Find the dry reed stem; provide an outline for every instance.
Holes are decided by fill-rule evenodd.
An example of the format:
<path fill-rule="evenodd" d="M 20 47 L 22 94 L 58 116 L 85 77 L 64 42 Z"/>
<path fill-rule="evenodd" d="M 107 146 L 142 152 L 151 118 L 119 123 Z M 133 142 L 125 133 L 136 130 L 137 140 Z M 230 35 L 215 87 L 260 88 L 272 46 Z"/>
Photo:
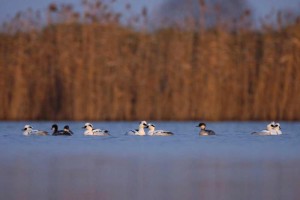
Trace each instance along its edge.
<path fill-rule="evenodd" d="M 103 10 L 102 15 L 86 15 L 83 23 L 72 17 L 72 10 L 66 8 L 65 13 L 58 13 L 60 8 L 52 6 L 48 14 L 48 25 L 41 30 L 11 33 L 0 33 L 0 95 L 0 119 L 5 120 L 136 120 L 144 119 L 159 120 L 268 120 L 272 119 L 285 120 L 300 120 L 300 114 L 300 76 L 300 30 L 298 21 L 288 26 L 282 26 L 277 30 L 269 27 L 260 32 L 249 29 L 242 23 L 250 24 L 243 17 L 238 27 L 235 31 L 228 29 L 223 21 L 213 27 L 206 28 L 204 17 L 201 21 L 200 31 L 194 23 L 185 29 L 176 27 L 163 28 L 152 32 L 136 31 L 118 24 L 112 12 L 109 16 Z M 199 1 L 203 9 L 206 13 L 205 1 Z M 144 11 L 145 23 L 147 17 Z"/>

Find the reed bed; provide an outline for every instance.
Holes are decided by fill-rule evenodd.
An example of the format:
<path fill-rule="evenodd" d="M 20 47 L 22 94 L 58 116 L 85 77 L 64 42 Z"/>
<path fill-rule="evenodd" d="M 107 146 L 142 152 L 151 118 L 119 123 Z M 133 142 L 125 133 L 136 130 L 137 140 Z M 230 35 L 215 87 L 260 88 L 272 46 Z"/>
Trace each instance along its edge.
<path fill-rule="evenodd" d="M 121 22 L 122 16 L 118 13 L 111 11 L 108 6 L 99 1 L 93 2 L 85 1 L 84 6 L 84 14 L 77 13 L 69 6 L 50 5 L 44 19 L 37 14 L 20 14 L 14 19 L 2 26 L 0 37 L 0 120 L 175 120 L 300 120 L 300 20 L 294 20 L 284 25 L 282 15 L 278 15 L 278 22 L 275 27 L 263 22 L 260 30 L 252 29 L 249 10 L 234 21 L 220 21 L 210 26 L 205 23 L 205 19 L 200 19 L 200 23 L 189 23 L 158 28 L 149 31 L 147 10 L 143 9 L 139 15 L 130 19 L 127 25 Z M 134 23 L 139 25 L 138 31 Z"/>

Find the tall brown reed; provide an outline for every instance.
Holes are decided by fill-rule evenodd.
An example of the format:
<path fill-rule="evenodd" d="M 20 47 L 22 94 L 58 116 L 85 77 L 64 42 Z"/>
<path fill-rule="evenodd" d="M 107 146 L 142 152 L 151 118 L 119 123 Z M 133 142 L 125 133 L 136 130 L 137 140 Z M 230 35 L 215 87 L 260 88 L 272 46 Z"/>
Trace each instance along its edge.
<path fill-rule="evenodd" d="M 0 35 L 0 96 L 0 120 L 136 120 L 141 119 L 164 120 L 263 120 L 275 119 L 282 120 L 300 120 L 300 114 L 300 68 L 300 28 L 298 20 L 288 25 L 275 28 L 267 24 L 259 31 L 249 28 L 249 10 L 235 22 L 220 21 L 212 27 L 207 26 L 204 18 L 200 19 L 200 27 L 193 23 L 187 23 L 189 27 L 176 26 L 147 31 L 147 23 L 142 31 L 136 31 L 133 23 L 148 22 L 147 9 L 143 10 L 139 17 L 130 19 L 131 28 L 120 24 L 121 15 L 113 12 L 105 5 L 99 1 L 94 4 L 85 0 L 84 8 L 85 12 L 82 16 L 74 11 L 71 6 L 58 6 L 51 3 L 47 16 L 47 24 L 42 28 L 34 28 L 20 27 L 21 16 L 7 24 Z M 201 1 L 201 7 L 206 5 Z M 14 29 L 18 23 L 18 30 Z"/>

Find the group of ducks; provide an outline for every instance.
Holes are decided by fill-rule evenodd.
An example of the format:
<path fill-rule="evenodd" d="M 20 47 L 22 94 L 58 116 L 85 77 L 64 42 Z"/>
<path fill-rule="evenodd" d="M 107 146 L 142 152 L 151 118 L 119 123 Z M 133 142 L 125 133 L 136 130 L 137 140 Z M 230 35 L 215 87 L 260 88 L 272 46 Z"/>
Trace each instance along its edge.
<path fill-rule="evenodd" d="M 143 121 L 139 123 L 139 128 L 134 130 L 130 130 L 125 133 L 125 135 L 136 135 L 143 136 L 147 135 L 154 136 L 168 136 L 173 135 L 173 133 L 169 131 L 159 130 L 155 130 L 155 125 L 145 122 L 147 121 Z M 82 128 L 86 129 L 84 133 L 83 134 L 87 136 L 109 136 L 110 134 L 108 130 L 100 129 L 94 129 L 93 125 L 90 123 L 85 123 L 85 124 Z M 58 126 L 57 124 L 53 124 L 51 130 L 52 128 L 52 134 L 50 135 L 57 136 L 71 136 L 74 134 L 70 129 L 69 125 L 64 126 L 64 130 L 58 130 Z M 46 131 L 40 130 L 34 130 L 32 126 L 30 125 L 25 125 L 23 129 L 23 135 L 27 136 L 31 135 L 35 135 L 44 136 L 49 135 L 51 134 Z M 146 133 L 144 129 L 144 128 L 148 128 L 149 130 L 147 134 Z"/>
<path fill-rule="evenodd" d="M 171 136 L 175 134 L 171 132 L 163 130 L 155 130 L 155 125 L 145 122 L 147 121 L 142 121 L 139 125 L 138 129 L 132 130 L 126 132 L 125 135 L 132 135 L 143 136 L 147 135 L 152 136 Z M 267 125 L 267 129 L 258 132 L 254 132 L 251 134 L 258 135 L 280 135 L 282 134 L 280 125 L 279 123 L 271 122 L 271 123 Z M 109 136 L 110 134 L 108 130 L 100 129 L 94 129 L 93 125 L 90 123 L 85 123 L 85 124 L 82 128 L 86 129 L 84 133 L 83 134 L 87 136 Z M 57 124 L 53 124 L 51 130 L 52 128 L 52 135 L 55 136 L 71 136 L 74 134 L 70 129 L 69 125 L 64 126 L 64 130 L 58 130 L 58 126 Z M 37 130 L 33 130 L 33 127 L 29 125 L 25 125 L 23 129 L 23 135 L 27 136 L 32 135 L 39 135 L 41 136 L 50 135 L 47 131 Z M 216 135 L 216 133 L 212 130 L 207 130 L 206 128 L 206 124 L 201 122 L 200 124 L 195 127 L 199 127 L 200 129 L 199 135 L 203 136 Z M 144 129 L 145 129 L 146 127 L 150 130 L 146 133 Z"/>
<path fill-rule="evenodd" d="M 267 129 L 261 131 L 255 132 L 250 133 L 253 135 L 281 135 L 282 133 L 281 128 L 279 123 L 275 123 L 274 121 L 267 125 Z M 198 123 L 200 124 L 196 127 L 200 127 L 200 130 L 199 135 L 205 136 L 212 135 L 216 135 L 214 131 L 212 130 L 207 130 L 206 128 L 206 124 L 204 123 Z"/>
<path fill-rule="evenodd" d="M 254 132 L 251 134 L 258 135 L 281 135 L 282 133 L 281 128 L 279 123 L 275 123 L 274 121 L 272 122 L 271 123 L 267 125 L 267 129 L 265 130 L 263 130 L 258 132 Z"/>

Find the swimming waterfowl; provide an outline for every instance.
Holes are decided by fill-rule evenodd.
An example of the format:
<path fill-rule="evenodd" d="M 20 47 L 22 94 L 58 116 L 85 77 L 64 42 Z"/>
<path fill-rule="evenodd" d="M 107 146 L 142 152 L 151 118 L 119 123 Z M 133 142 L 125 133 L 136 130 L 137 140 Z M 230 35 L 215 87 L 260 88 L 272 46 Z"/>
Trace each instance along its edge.
<path fill-rule="evenodd" d="M 65 125 L 64 128 L 63 132 L 64 130 L 64 135 L 68 135 L 72 136 L 74 134 L 70 129 L 68 125 Z"/>
<path fill-rule="evenodd" d="M 174 135 L 172 132 L 163 130 L 155 130 L 155 125 L 151 124 L 148 124 L 148 130 L 149 128 L 148 135 L 153 136 L 170 136 Z"/>
<path fill-rule="evenodd" d="M 108 136 L 110 135 L 108 130 L 97 129 L 93 129 L 93 125 L 90 123 L 85 123 L 85 125 L 81 128 L 85 128 L 87 130 L 84 133 L 84 135 L 89 136 L 93 136 L 91 135 L 98 136 Z"/>
<path fill-rule="evenodd" d="M 281 128 L 279 123 L 275 123 L 274 121 L 272 122 L 271 123 L 267 125 L 267 129 L 265 130 L 263 130 L 259 132 L 254 132 L 250 134 L 259 135 L 281 135 L 282 133 Z"/>
<path fill-rule="evenodd" d="M 139 128 L 134 130 L 131 130 L 125 133 L 125 135 L 132 135 L 145 136 L 146 134 L 144 130 L 144 128 L 148 128 L 147 122 L 145 121 L 141 121 L 139 125 Z"/>
<path fill-rule="evenodd" d="M 199 123 L 199 125 L 195 127 L 200 127 L 201 131 L 200 129 L 199 135 L 205 136 L 212 135 L 216 135 L 214 131 L 212 130 L 206 130 L 206 124 L 204 123 Z"/>
<path fill-rule="evenodd" d="M 33 130 L 33 127 L 29 125 L 25 125 L 23 129 L 22 128 L 23 132 L 23 135 L 27 136 L 31 135 L 35 135 L 44 136 L 48 135 L 48 132 L 39 130 Z"/>
<path fill-rule="evenodd" d="M 271 125 L 271 126 L 273 130 L 271 132 L 272 135 L 281 135 L 282 134 L 281 127 L 279 123 L 277 123 L 273 122 L 275 123 Z"/>
<path fill-rule="evenodd" d="M 57 124 L 53 124 L 51 130 L 52 128 L 52 132 L 53 130 L 52 136 L 70 136 L 72 135 L 68 132 L 65 132 L 65 130 L 58 130 L 58 125 Z"/>

